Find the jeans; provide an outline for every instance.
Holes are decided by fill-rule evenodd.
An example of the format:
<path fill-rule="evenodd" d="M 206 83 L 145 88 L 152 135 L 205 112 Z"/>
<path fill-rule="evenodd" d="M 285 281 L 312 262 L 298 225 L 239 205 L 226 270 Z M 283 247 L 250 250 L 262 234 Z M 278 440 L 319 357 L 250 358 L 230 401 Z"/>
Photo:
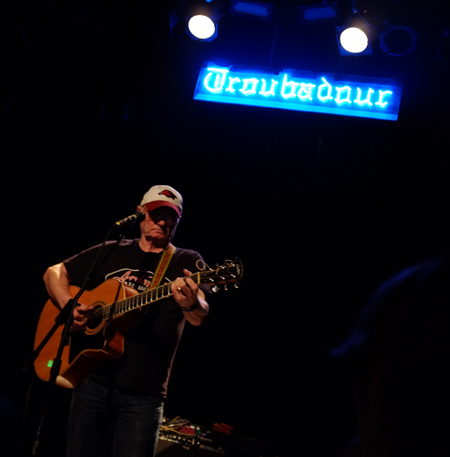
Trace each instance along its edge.
<path fill-rule="evenodd" d="M 91 380 L 87 380 L 73 391 L 69 421 L 68 440 L 68 457 L 153 457 L 163 416 L 163 402 L 161 398 L 144 395 L 134 395 L 117 388 L 111 388 Z"/>

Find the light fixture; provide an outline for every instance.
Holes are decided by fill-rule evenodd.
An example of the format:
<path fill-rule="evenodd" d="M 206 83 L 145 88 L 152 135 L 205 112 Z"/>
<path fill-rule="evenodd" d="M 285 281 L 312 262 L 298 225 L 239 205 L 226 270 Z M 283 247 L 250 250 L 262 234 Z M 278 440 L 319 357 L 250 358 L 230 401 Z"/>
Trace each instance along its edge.
<path fill-rule="evenodd" d="M 256 1 L 248 0 L 232 0 L 230 7 L 230 14 L 234 15 L 239 16 L 256 19 L 269 22 L 272 18 L 273 10 L 273 4 L 270 4 Z"/>
<path fill-rule="evenodd" d="M 340 43 L 345 50 L 350 53 L 358 54 L 366 50 L 368 45 L 368 38 L 365 32 L 359 28 L 355 27 L 349 27 L 342 31 L 339 38 Z"/>
<path fill-rule="evenodd" d="M 406 56 L 414 52 L 417 37 L 417 33 L 413 28 L 408 26 L 394 25 L 389 24 L 382 31 L 380 39 L 380 47 L 387 55 L 402 56 Z"/>
<path fill-rule="evenodd" d="M 355 20 L 350 22 L 348 26 L 336 26 L 336 36 L 338 43 L 338 45 L 341 56 L 349 56 L 372 55 L 372 48 L 370 42 L 370 28 L 363 20 Z"/>
<path fill-rule="evenodd" d="M 186 23 L 186 32 L 192 39 L 202 41 L 211 41 L 218 37 L 218 24 L 220 16 L 218 1 L 210 0 L 212 1 L 203 1 L 194 3 L 187 8 Z"/>
<path fill-rule="evenodd" d="M 300 22 L 303 24 L 308 24 L 328 22 L 336 23 L 338 20 L 338 9 L 337 2 L 333 2 L 329 3 L 323 3 L 312 5 L 306 5 L 298 7 L 300 18 Z"/>

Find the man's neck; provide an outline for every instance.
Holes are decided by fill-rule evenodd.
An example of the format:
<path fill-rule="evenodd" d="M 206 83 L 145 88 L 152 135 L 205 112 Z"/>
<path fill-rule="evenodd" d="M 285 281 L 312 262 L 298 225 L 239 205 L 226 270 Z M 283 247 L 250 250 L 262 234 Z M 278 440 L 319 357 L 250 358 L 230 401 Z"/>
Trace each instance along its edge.
<path fill-rule="evenodd" d="M 139 244 L 140 248 L 145 252 L 148 252 L 159 253 L 166 249 L 169 245 L 170 243 L 165 241 L 159 240 L 154 240 L 150 238 L 147 238 L 142 236 L 140 239 Z"/>

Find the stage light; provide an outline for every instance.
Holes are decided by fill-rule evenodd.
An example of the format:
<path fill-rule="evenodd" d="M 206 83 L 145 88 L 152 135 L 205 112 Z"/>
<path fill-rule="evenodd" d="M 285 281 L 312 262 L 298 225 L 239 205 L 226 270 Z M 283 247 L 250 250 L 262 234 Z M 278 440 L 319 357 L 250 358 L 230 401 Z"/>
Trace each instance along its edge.
<path fill-rule="evenodd" d="M 232 0 L 230 7 L 230 14 L 240 16 L 262 20 L 267 22 L 271 20 L 273 12 L 273 4 L 264 3 L 262 2 L 252 1 Z"/>
<path fill-rule="evenodd" d="M 342 31 L 339 38 L 340 42 L 342 46 L 346 51 L 354 54 L 358 54 L 362 52 L 367 49 L 368 43 L 368 37 L 364 31 L 356 27 L 349 27 Z"/>
<path fill-rule="evenodd" d="M 370 42 L 370 35 L 371 33 L 370 28 L 364 21 L 356 19 L 352 21 L 346 26 L 336 26 L 336 36 L 341 56 L 349 56 L 372 55 L 372 48 Z"/>
<path fill-rule="evenodd" d="M 415 51 L 415 45 L 417 37 L 417 32 L 412 28 L 408 26 L 392 25 L 388 25 L 382 32 L 380 39 L 380 47 L 387 55 L 402 56 L 406 56 Z"/>
<path fill-rule="evenodd" d="M 218 36 L 219 8 L 217 2 L 211 1 L 207 2 L 203 1 L 204 2 L 198 2 L 187 8 L 186 23 L 186 33 L 193 39 L 201 41 L 212 41 Z"/>
<path fill-rule="evenodd" d="M 214 35 L 216 28 L 214 22 L 208 16 L 200 15 L 196 15 L 191 17 L 188 21 L 188 28 L 192 35 L 201 40 L 204 40 L 210 38 Z"/>
<path fill-rule="evenodd" d="M 331 3 L 324 3 L 315 5 L 299 6 L 300 22 L 303 24 L 330 22 L 335 23 L 338 19 L 338 9 L 337 2 L 333 2 Z"/>

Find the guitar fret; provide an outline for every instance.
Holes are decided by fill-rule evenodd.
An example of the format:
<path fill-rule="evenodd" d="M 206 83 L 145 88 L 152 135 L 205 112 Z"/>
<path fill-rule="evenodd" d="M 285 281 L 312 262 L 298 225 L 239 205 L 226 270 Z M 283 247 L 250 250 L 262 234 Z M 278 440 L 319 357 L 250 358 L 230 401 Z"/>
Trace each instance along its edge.
<path fill-rule="evenodd" d="M 171 286 L 172 282 L 167 284 L 164 284 L 152 289 L 150 289 L 119 301 L 114 305 L 109 305 L 114 307 L 113 312 L 113 316 L 117 316 L 144 306 L 172 295 Z M 198 284 L 202 283 L 201 277 L 204 276 L 199 272 L 191 275 L 191 279 Z M 110 306 L 108 310 L 104 307 L 103 313 L 104 319 L 108 319 L 110 316 Z M 219 270 L 215 273 L 218 274 Z M 208 276 L 210 272 L 207 272 Z"/>

